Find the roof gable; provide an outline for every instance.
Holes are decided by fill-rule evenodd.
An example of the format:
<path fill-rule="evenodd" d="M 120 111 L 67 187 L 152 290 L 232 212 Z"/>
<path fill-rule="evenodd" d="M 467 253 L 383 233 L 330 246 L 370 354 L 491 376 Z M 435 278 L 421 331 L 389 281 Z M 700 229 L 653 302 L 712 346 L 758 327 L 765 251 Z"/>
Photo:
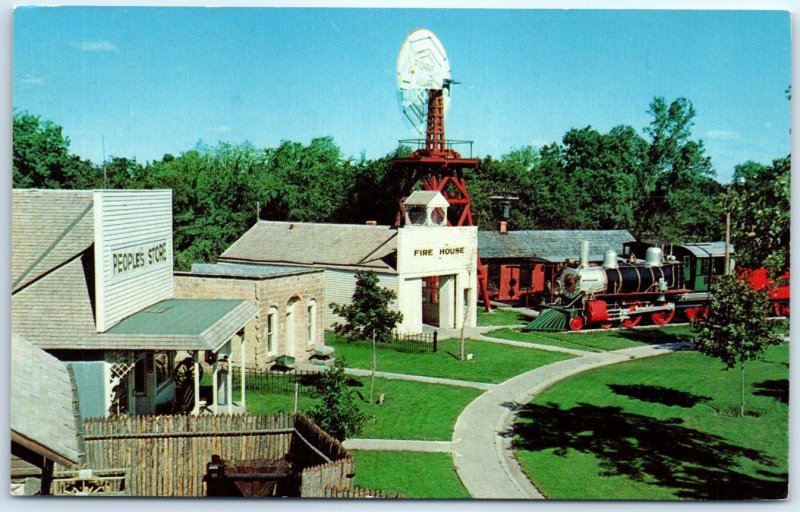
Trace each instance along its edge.
<path fill-rule="evenodd" d="M 378 270 L 393 271 L 392 258 L 396 252 L 396 241 L 397 231 L 388 226 L 259 221 L 221 255 L 220 260 L 247 262 L 353 267 Z"/>
<path fill-rule="evenodd" d="M 94 243 L 93 192 L 89 191 L 38 190 L 30 189 L 19 189 L 12 191 L 12 294 L 16 291 L 68 261 L 84 251 Z"/>
<path fill-rule="evenodd" d="M 57 359 L 38 348 L 17 334 L 12 333 L 11 346 L 11 396 L 10 419 L 12 434 L 16 434 L 42 448 L 42 455 L 47 456 L 48 451 L 64 459 L 59 463 L 78 464 L 80 457 L 78 420 L 73 405 L 74 396 L 72 380 L 65 365 Z"/>

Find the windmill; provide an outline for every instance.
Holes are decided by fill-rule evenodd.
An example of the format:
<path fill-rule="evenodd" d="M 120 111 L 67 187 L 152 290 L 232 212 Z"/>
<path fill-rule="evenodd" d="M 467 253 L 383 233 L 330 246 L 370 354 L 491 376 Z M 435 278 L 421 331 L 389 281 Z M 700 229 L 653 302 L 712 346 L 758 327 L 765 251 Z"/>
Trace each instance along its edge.
<path fill-rule="evenodd" d="M 448 140 L 445 135 L 445 119 L 450 103 L 451 86 L 457 83 L 452 80 L 449 61 L 443 46 L 433 33 L 425 29 L 417 29 L 408 36 L 401 47 L 397 62 L 397 82 L 398 96 L 403 114 L 417 132 L 425 135 L 425 139 L 408 139 L 399 141 L 401 145 L 415 145 L 416 149 L 409 157 L 393 159 L 394 171 L 406 173 L 412 186 L 420 182 L 424 190 L 440 192 L 450 204 L 448 211 L 448 226 L 474 226 L 465 172 L 478 170 L 478 160 L 471 157 L 472 141 Z M 478 275 L 479 291 L 488 312 L 490 306 L 485 268 L 478 257 Z M 455 146 L 469 146 L 470 158 L 465 158 L 455 150 Z M 399 213 L 395 224 L 400 225 L 403 214 Z"/>

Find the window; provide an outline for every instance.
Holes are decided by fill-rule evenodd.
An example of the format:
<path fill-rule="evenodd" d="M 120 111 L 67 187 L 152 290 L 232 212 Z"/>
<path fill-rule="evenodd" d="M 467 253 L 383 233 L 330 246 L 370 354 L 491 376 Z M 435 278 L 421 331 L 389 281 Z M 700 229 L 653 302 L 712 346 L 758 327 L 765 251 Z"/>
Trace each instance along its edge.
<path fill-rule="evenodd" d="M 267 353 L 270 356 L 275 355 L 277 351 L 276 333 L 277 327 L 277 317 L 278 311 L 276 307 L 271 307 L 268 312 L 267 319 L 266 333 Z"/>
<path fill-rule="evenodd" d="M 316 303 L 314 299 L 309 301 L 307 308 L 307 336 L 308 344 L 311 345 L 315 344 L 316 332 Z"/>

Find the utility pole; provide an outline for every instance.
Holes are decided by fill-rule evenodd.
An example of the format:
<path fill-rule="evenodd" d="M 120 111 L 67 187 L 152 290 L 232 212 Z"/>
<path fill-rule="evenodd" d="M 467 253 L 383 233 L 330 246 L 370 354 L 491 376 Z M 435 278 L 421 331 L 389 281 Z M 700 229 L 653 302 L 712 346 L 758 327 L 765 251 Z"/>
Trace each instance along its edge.
<path fill-rule="evenodd" d="M 730 275 L 731 271 L 730 266 L 730 228 L 731 216 L 730 211 L 726 211 L 726 220 L 725 243 L 725 261 L 724 259 L 725 267 L 725 275 Z"/>

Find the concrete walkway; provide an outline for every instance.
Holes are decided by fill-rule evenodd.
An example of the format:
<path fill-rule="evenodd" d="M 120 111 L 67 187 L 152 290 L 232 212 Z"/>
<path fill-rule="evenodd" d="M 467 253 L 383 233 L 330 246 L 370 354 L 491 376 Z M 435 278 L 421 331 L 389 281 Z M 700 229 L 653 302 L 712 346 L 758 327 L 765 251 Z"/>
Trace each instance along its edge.
<path fill-rule="evenodd" d="M 462 482 L 473 498 L 490 499 L 542 499 L 541 495 L 521 470 L 513 454 L 510 437 L 508 433 L 513 422 L 515 408 L 530 402 L 533 397 L 549 386 L 567 377 L 595 368 L 630 360 L 654 356 L 691 348 L 690 343 L 673 343 L 661 345 L 637 347 L 610 352 L 592 353 L 535 369 L 502 382 L 473 401 L 465 408 L 457 419 L 452 440 L 455 468 Z"/>
<path fill-rule="evenodd" d="M 511 340 L 502 338 L 497 338 L 482 334 L 477 334 L 472 339 L 523 348 L 535 349 L 545 351 L 565 353 L 577 356 L 584 356 L 598 353 L 596 352 L 568 348 L 559 346 Z"/>
<path fill-rule="evenodd" d="M 344 447 L 349 450 L 369 450 L 392 451 L 406 451 L 452 453 L 453 447 L 450 441 L 401 440 L 383 439 L 348 439 L 343 442 Z"/>
<path fill-rule="evenodd" d="M 397 373 L 377 371 L 375 374 L 377 378 L 384 378 L 392 380 L 401 380 L 443 385 L 471 388 L 485 391 L 493 388 L 497 384 L 443 378 Z M 352 368 L 345 368 L 345 374 L 360 377 L 368 377 L 372 375 L 372 371 L 368 369 Z M 310 364 L 298 364 L 297 369 L 302 371 L 323 372 L 327 369 L 323 366 Z"/>

